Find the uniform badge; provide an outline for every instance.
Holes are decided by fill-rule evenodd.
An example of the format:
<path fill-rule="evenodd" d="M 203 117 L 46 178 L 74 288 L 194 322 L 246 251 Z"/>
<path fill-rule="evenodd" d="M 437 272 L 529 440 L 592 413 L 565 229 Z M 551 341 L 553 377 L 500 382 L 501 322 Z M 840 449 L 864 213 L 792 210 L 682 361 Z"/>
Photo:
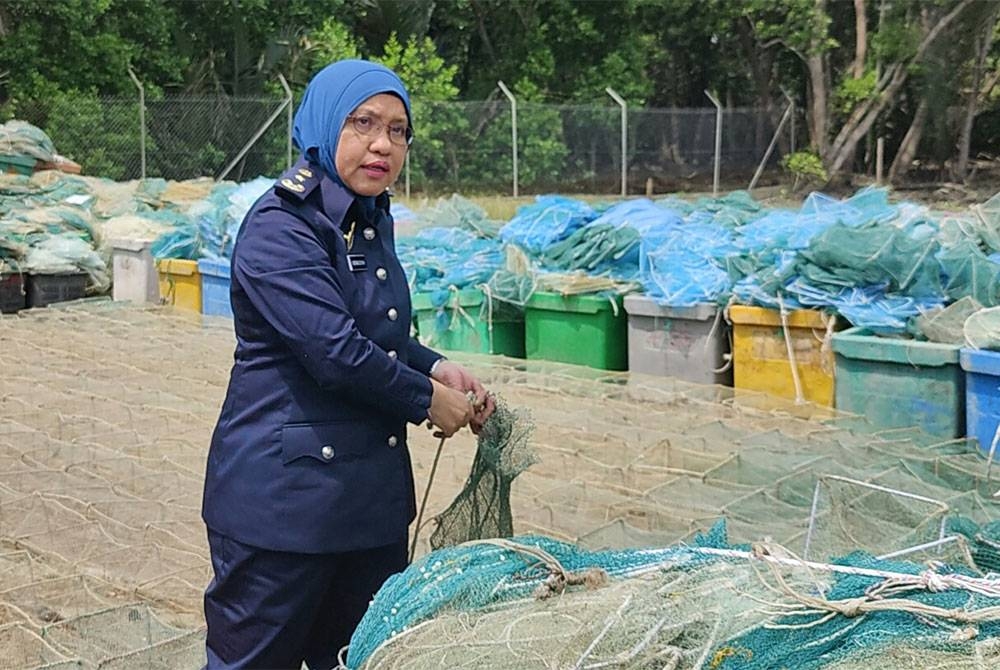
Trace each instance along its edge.
<path fill-rule="evenodd" d="M 366 257 L 362 254 L 347 254 L 348 265 L 351 272 L 359 272 L 367 269 L 367 264 Z"/>
<path fill-rule="evenodd" d="M 291 179 L 285 178 L 280 181 L 282 186 L 292 191 L 299 193 L 303 192 L 306 188 L 302 185 L 294 182 Z"/>
<path fill-rule="evenodd" d="M 313 175 L 312 171 L 308 169 L 303 167 L 298 169 L 298 173 L 307 178 L 311 178 Z"/>

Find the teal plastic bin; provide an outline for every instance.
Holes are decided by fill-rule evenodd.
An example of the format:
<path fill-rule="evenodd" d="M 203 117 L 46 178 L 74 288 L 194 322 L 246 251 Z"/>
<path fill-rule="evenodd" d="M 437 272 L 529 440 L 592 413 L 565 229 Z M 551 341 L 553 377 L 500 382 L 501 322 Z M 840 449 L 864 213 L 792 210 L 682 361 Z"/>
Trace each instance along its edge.
<path fill-rule="evenodd" d="M 620 296 L 610 297 L 587 295 L 565 296 L 549 292 L 535 292 L 525 307 L 525 345 L 527 358 L 570 363 L 608 370 L 628 370 L 627 316 Z"/>
<path fill-rule="evenodd" d="M 833 335 L 832 344 L 836 359 L 835 386 L 835 405 L 837 409 L 864 415 L 877 428 L 895 428 L 918 427 L 930 435 L 945 440 L 963 437 L 965 433 L 965 376 L 959 364 L 960 347 L 953 345 L 880 337 L 863 328 L 852 328 Z"/>
<path fill-rule="evenodd" d="M 490 305 L 481 289 L 466 289 L 448 294 L 444 303 L 439 305 L 431 293 L 417 293 L 412 295 L 412 309 L 418 336 L 421 342 L 435 349 L 504 355 L 523 358 L 525 354 L 524 331 L 525 327 L 523 313 L 510 304 L 495 300 Z"/>

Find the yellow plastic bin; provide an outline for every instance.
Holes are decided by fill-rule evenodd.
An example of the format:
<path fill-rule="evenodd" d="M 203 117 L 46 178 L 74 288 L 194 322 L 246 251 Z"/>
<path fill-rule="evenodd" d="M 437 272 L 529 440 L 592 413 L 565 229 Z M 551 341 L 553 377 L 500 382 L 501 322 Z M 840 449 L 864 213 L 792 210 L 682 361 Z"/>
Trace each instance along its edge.
<path fill-rule="evenodd" d="M 157 268 L 159 279 L 160 302 L 180 309 L 193 311 L 200 314 L 202 310 L 202 291 L 200 274 L 198 268 L 197 261 L 178 259 L 162 259 L 157 261 Z"/>
<path fill-rule="evenodd" d="M 790 357 L 794 357 L 801 399 L 825 406 L 833 407 L 835 363 L 831 342 L 833 331 L 841 329 L 837 317 L 815 310 L 794 310 L 787 313 L 788 336 L 786 341 L 780 311 L 773 309 L 738 305 L 730 307 L 730 316 L 733 326 L 734 388 L 764 392 L 784 398 L 797 399 L 796 379 Z"/>

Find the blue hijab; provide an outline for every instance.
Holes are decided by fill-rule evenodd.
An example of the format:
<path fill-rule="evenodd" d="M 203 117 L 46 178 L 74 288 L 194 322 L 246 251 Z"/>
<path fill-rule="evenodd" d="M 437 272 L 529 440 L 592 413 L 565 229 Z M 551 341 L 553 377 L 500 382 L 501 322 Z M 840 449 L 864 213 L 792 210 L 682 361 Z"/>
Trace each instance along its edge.
<path fill-rule="evenodd" d="M 367 99 L 381 93 L 394 94 L 401 99 L 405 107 L 408 121 L 412 128 L 412 119 L 408 94 L 402 81 L 393 71 L 379 64 L 361 60 L 342 60 L 327 66 L 314 76 L 308 85 L 294 118 L 293 138 L 296 146 L 308 160 L 318 161 L 325 173 L 336 182 L 343 184 L 336 171 L 335 158 L 339 137 L 348 115 Z"/>

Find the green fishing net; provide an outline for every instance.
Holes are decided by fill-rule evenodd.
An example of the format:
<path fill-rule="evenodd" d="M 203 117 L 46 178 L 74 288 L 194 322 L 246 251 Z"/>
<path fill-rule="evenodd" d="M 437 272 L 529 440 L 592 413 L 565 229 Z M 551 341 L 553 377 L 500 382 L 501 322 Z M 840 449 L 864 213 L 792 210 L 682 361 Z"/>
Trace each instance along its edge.
<path fill-rule="evenodd" d="M 509 537 L 514 533 L 510 501 L 511 482 L 536 460 L 528 441 L 535 426 L 525 409 L 511 409 L 502 398 L 496 397 L 496 411 L 483 427 L 478 438 L 478 446 L 468 481 L 450 506 L 436 517 L 437 525 L 430 539 L 432 548 L 437 549 L 483 538 Z"/>

